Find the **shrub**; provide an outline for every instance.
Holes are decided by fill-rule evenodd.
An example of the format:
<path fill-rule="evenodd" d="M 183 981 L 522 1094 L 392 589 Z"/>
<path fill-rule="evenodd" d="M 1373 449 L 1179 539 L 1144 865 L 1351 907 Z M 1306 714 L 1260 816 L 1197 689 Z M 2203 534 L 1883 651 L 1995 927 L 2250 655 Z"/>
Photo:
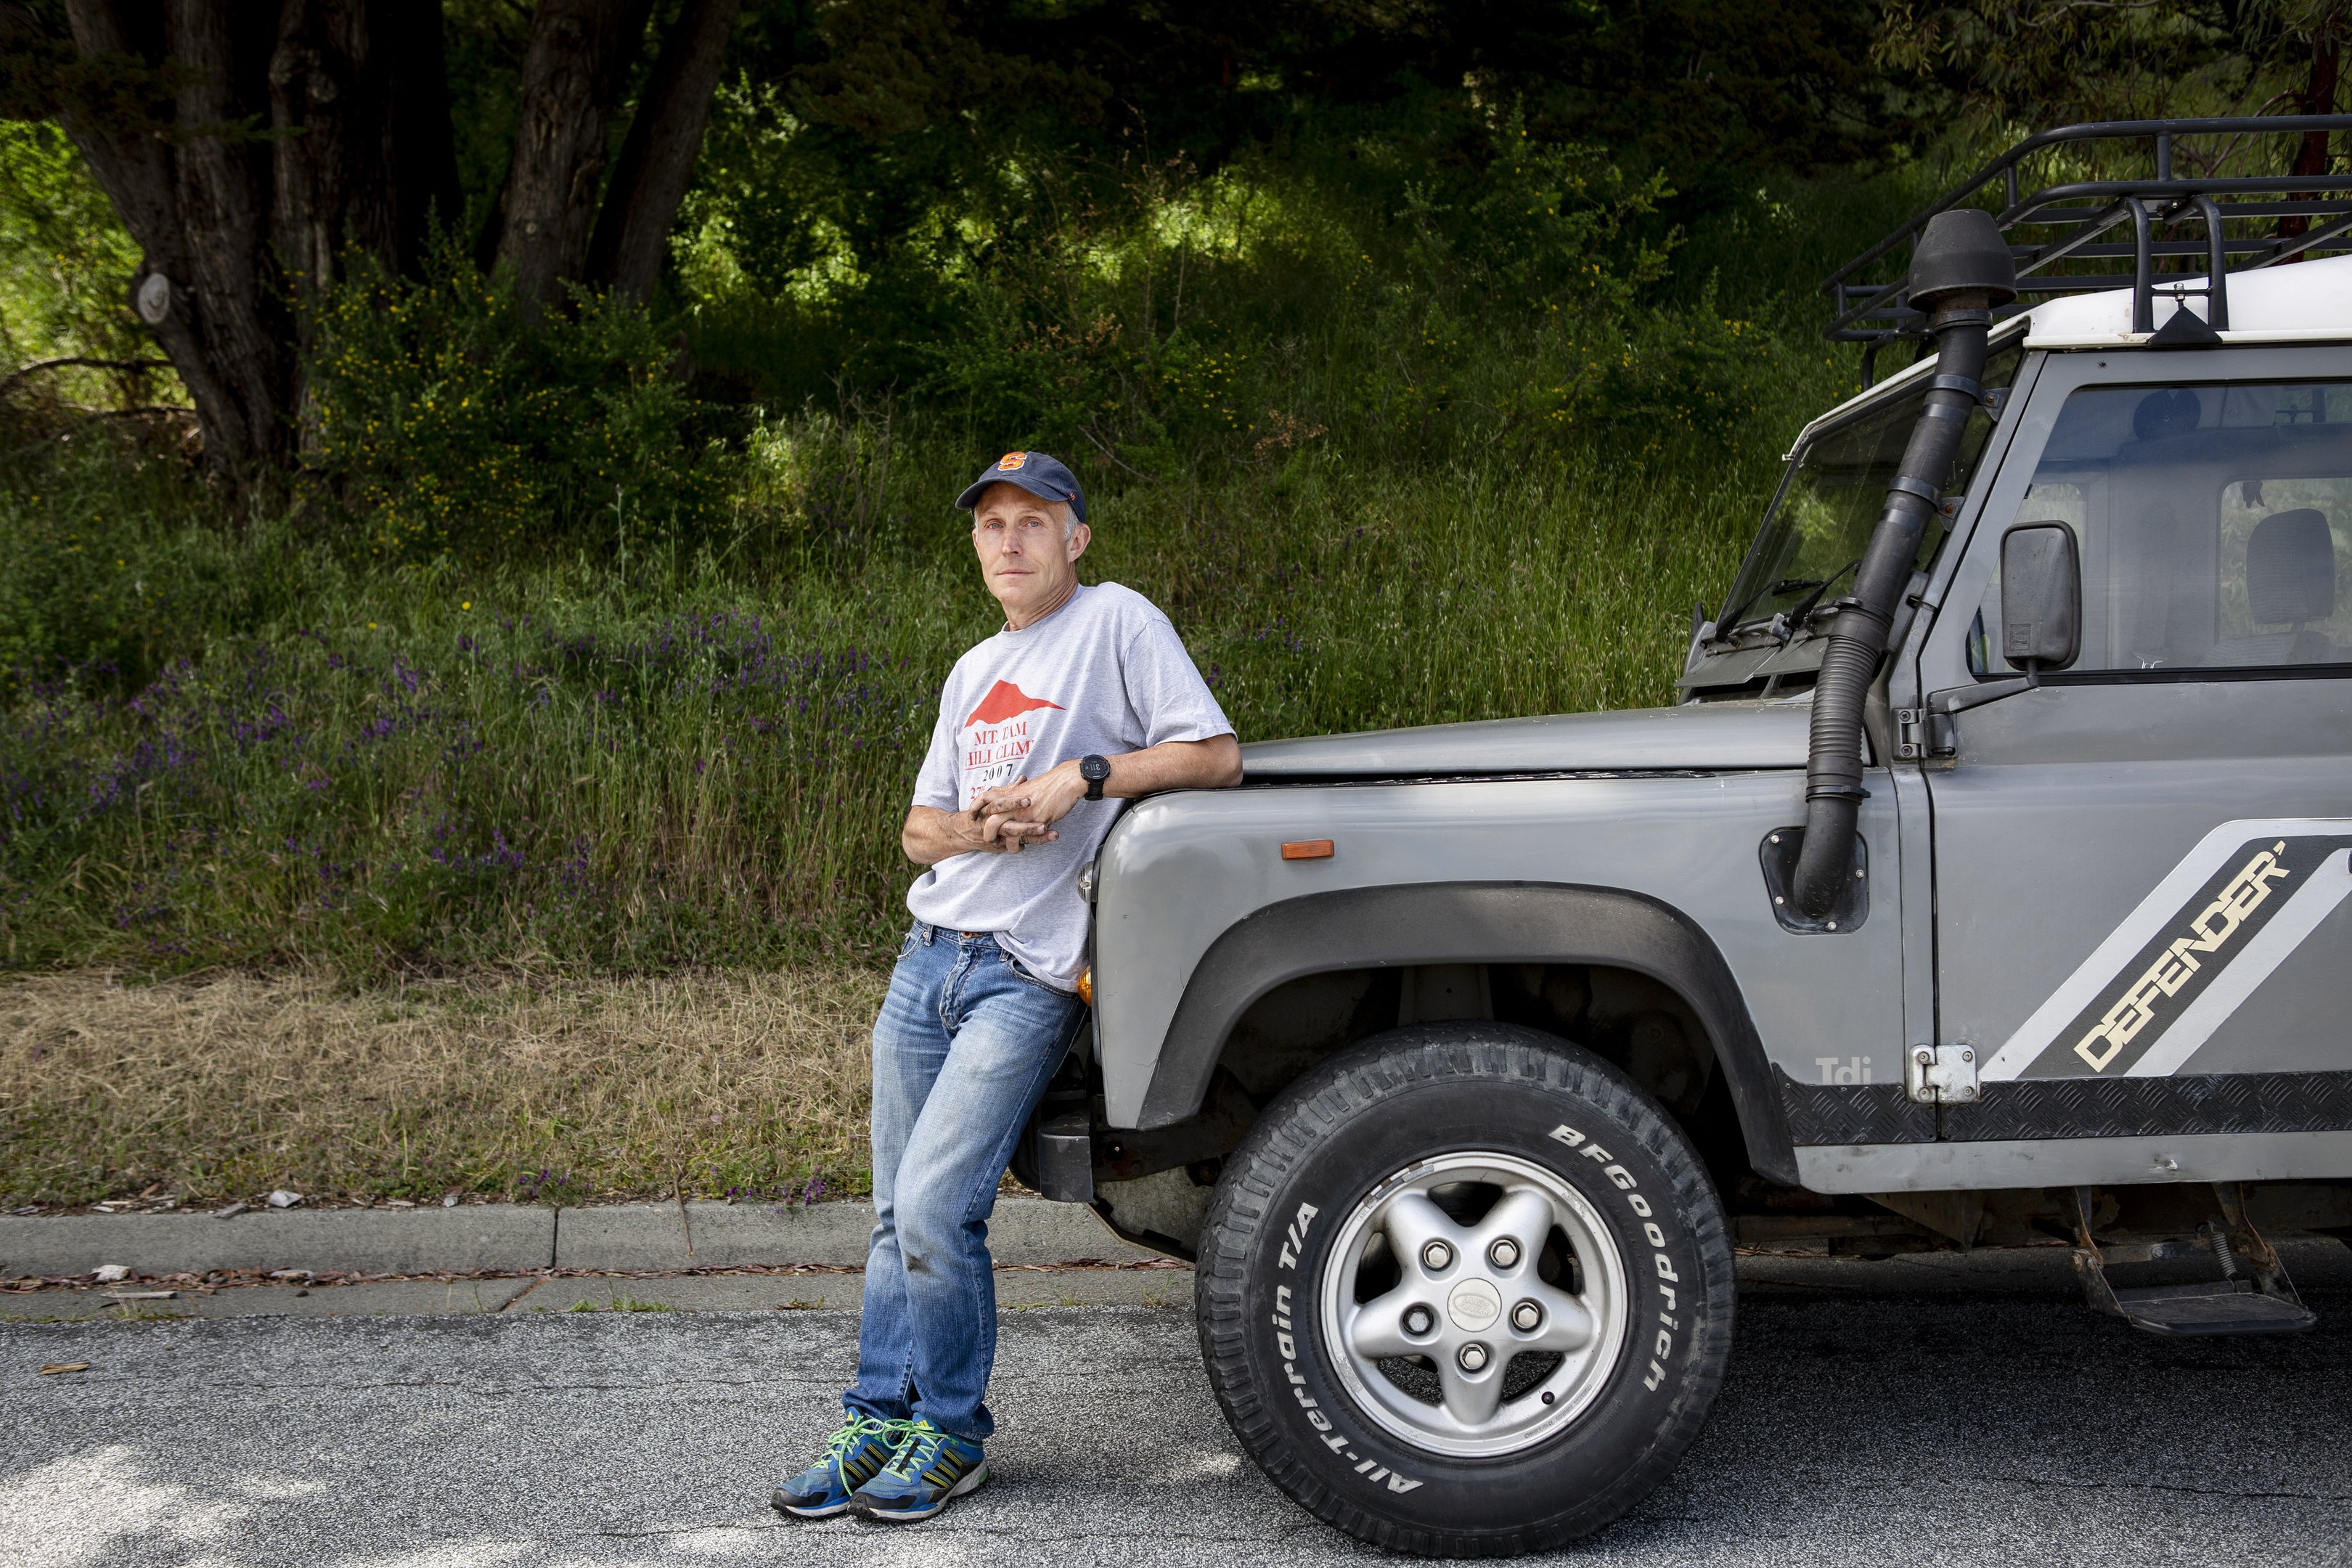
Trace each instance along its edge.
<path fill-rule="evenodd" d="M 468 561 L 584 540 L 620 547 L 652 537 L 697 537 L 717 509 L 721 486 L 716 458 L 696 434 L 697 405 L 672 367 L 676 355 L 646 312 L 627 300 L 577 291 L 569 309 L 538 312 L 445 242 L 420 279 L 394 279 L 374 265 L 356 265 L 351 279 L 310 305 L 311 345 L 304 464 L 351 519 L 358 541 L 374 559 L 394 561 L 448 553 Z"/>
<path fill-rule="evenodd" d="M 53 356 L 84 356 L 125 360 L 146 356 L 151 347 L 124 305 L 121 290 L 140 255 L 61 129 L 50 124 L 0 121 L 0 366 Z"/>
<path fill-rule="evenodd" d="M 219 500 L 184 464 L 131 437 L 94 432 L 49 443 L 0 482 L 0 703 L 15 703 L 35 685 L 70 677 L 79 686 L 108 690 L 135 690 L 168 662 L 215 634 L 256 626 L 286 604 L 289 594 L 316 589 L 332 563 L 310 558 L 281 517 L 264 510 L 244 529 L 223 517 Z"/>

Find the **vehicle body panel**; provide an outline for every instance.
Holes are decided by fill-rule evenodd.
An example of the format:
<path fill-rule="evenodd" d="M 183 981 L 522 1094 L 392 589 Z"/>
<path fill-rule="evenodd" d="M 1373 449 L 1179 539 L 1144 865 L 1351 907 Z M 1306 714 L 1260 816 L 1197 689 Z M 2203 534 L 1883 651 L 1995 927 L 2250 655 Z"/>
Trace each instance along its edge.
<path fill-rule="evenodd" d="M 2012 1188 L 2303 1180 L 2342 1176 L 2352 1172 L 2352 1131 L 2302 1131 L 1938 1142 L 1888 1145 L 1799 1147 L 1794 1153 L 1801 1186 L 1824 1194 L 1923 1193 Z"/>
<path fill-rule="evenodd" d="M 2234 1011 L 2207 1005 L 2204 1023 L 2165 1050 L 2161 1009 L 2140 1048 L 2094 1068 L 2104 1047 L 2074 1062 L 2077 1002 L 2126 987 L 2137 974 L 2129 922 L 2183 925 L 2200 911 L 2154 896 L 2216 834 L 2208 858 L 2224 856 L 2258 829 L 2352 834 L 2352 670 L 2317 666 L 2237 674 L 2196 671 L 2084 673 L 1958 715 L 1956 758 L 1900 774 L 1902 790 L 1932 798 L 1932 909 L 1910 951 L 1934 952 L 1933 997 L 1932 1038 L 1984 1053 L 1982 1100 L 1943 1110 L 1934 1148 L 1891 1141 L 1799 1153 L 1807 1185 L 1824 1191 L 1885 1191 L 2025 1184 L 2269 1179 L 2352 1174 L 2352 1048 L 2340 1022 L 2352 993 L 2341 963 L 2352 937 L 2352 900 L 2334 904 L 2271 966 L 2242 966 Z M 1929 603 L 1891 680 L 1891 703 L 1916 708 L 1931 693 L 1974 686 L 1967 643 L 1978 607 L 1994 599 L 1999 539 L 2020 513 L 2068 395 L 2085 386 L 2284 383 L 2352 378 L 2352 355 L 2340 349 L 2230 347 L 2183 353 L 2036 353 L 2008 452 L 1963 516 L 1923 598 Z M 1920 864 L 1906 858 L 1916 910 Z"/>
<path fill-rule="evenodd" d="M 1752 1168 L 1784 1183 L 1797 1180 L 1780 1077 L 1766 1057 L 1738 986 L 1710 935 L 1675 910 L 1642 894 L 1557 882 L 1454 881 L 1367 887 L 1305 894 L 1262 907 L 1227 929 L 1196 965 L 1159 1052 L 1139 1122 L 1147 1130 L 1186 1122 L 1207 1100 L 1221 1070 L 1258 1077 L 1259 1061 L 1227 1058 L 1227 1047 L 1256 1001 L 1292 981 L 1318 975 L 1397 971 L 1397 1023 L 1485 1014 L 1494 1004 L 1495 970 L 1515 970 L 1524 994 L 1527 968 L 1599 967 L 1645 976 L 1679 1000 L 1700 1031 L 1696 1039 L 1675 1033 L 1685 1047 L 1715 1046 L 1717 1078 L 1728 1092 Z M 1486 966 L 1486 985 L 1459 984 L 1464 966 Z M 1405 973 L 1430 965 L 1433 984 L 1404 988 Z M 1263 1048 L 1266 1034 L 1260 1028 L 1246 1049 Z"/>
<path fill-rule="evenodd" d="M 1727 965 L 1772 1065 L 1799 1080 L 1824 1078 L 1822 1041 L 1839 1041 L 1875 1083 L 1900 1082 L 1901 916 L 1893 889 L 1874 901 L 1861 930 L 1833 937 L 1791 933 L 1774 919 L 1758 854 L 1767 834 L 1802 818 L 1802 773 L 1779 770 L 1692 775 L 1517 779 L 1261 788 L 1158 795 L 1128 812 L 1108 839 L 1099 858 L 1095 961 L 1099 1039 L 1108 1121 L 1114 1127 L 1139 1127 L 1162 1042 L 1203 954 L 1223 933 L 1264 907 L 1307 895 L 1350 889 L 1494 882 L 1633 889 L 1706 931 Z M 1883 779 L 1862 815 L 1864 841 L 1892 858 L 1894 800 Z M 1280 845 L 1300 839 L 1331 839 L 1329 858 L 1282 860 Z"/>
<path fill-rule="evenodd" d="M 1807 708 L 1780 700 L 1558 715 L 1252 742 L 1243 748 L 1245 778 L 1254 783 L 1292 779 L 1358 777 L 1428 777 L 1591 771 L 1802 768 L 1807 742 Z"/>

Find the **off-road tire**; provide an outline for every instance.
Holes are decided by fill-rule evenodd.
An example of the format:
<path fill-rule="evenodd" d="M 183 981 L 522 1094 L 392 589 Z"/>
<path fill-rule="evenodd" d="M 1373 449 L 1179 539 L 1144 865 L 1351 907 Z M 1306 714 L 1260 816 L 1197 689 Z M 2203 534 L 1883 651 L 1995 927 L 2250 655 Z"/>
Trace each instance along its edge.
<path fill-rule="evenodd" d="M 1273 1481 L 1316 1515 L 1367 1542 L 1431 1555 L 1506 1555 L 1555 1547 L 1602 1528 L 1636 1504 L 1672 1471 L 1702 1425 L 1722 1377 L 1733 1331 L 1735 1290 L 1731 1248 L 1720 1204 L 1697 1153 L 1665 1111 L 1615 1068 L 1583 1048 L 1532 1029 L 1487 1022 L 1404 1027 L 1366 1041 L 1304 1076 L 1267 1109 L 1227 1162 L 1202 1232 L 1196 1293 L 1198 1328 L 1208 1373 L 1232 1429 Z M 1512 1156 L 1559 1175 L 1598 1212 L 1622 1252 L 1627 1306 L 1613 1369 L 1575 1422 L 1529 1448 L 1495 1458 L 1457 1458 L 1411 1445 L 1376 1422 L 1344 1384 L 1312 1306 L 1343 1217 L 1395 1173 L 1456 1150 Z"/>

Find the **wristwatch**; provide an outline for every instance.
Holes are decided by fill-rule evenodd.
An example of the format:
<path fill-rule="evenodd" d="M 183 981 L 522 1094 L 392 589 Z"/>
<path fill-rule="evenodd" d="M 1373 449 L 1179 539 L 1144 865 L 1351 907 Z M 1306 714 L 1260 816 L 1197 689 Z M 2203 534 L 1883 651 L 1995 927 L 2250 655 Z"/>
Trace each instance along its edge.
<path fill-rule="evenodd" d="M 1086 780 L 1087 785 L 1084 798 L 1090 801 L 1097 801 L 1103 799 L 1103 786 L 1110 774 L 1110 763 L 1102 755 L 1089 754 L 1081 758 L 1078 764 L 1080 776 Z"/>

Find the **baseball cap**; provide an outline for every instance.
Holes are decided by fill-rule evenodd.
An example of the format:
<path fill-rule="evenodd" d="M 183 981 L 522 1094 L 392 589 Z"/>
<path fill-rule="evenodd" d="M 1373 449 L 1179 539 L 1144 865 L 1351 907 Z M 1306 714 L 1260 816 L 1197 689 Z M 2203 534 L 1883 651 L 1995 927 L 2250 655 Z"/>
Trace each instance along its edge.
<path fill-rule="evenodd" d="M 957 508 L 972 510 L 988 487 L 996 483 L 1011 483 L 1045 500 L 1068 503 L 1080 522 L 1087 521 L 1087 503 L 1078 480 L 1067 467 L 1047 453 L 1017 451 L 1003 454 L 956 498 Z"/>

